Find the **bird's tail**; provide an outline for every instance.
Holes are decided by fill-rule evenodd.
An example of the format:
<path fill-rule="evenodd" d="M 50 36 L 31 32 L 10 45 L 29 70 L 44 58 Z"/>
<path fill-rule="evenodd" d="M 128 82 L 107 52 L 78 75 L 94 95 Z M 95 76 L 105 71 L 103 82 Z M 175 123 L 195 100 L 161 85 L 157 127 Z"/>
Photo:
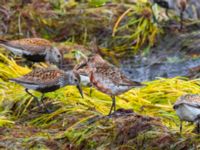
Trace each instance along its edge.
<path fill-rule="evenodd" d="M 7 79 L 12 82 L 16 82 L 19 81 L 15 78 L 10 78 L 12 79 Z"/>
<path fill-rule="evenodd" d="M 138 87 L 137 86 L 139 87 L 143 87 L 147 85 L 140 82 L 134 81 L 134 86 Z"/>
<path fill-rule="evenodd" d="M 3 44 L 7 42 L 6 40 L 0 39 L 0 44 Z"/>

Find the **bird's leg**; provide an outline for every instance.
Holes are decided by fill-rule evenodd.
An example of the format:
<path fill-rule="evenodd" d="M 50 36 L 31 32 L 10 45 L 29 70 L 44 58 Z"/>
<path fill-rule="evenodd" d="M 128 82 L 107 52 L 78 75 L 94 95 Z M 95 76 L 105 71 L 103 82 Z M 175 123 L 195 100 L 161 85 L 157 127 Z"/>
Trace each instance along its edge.
<path fill-rule="evenodd" d="M 112 100 L 112 105 L 110 109 L 110 111 L 108 115 L 109 117 L 111 114 L 114 107 L 114 113 L 116 111 L 116 107 L 115 96 L 111 96 Z"/>
<path fill-rule="evenodd" d="M 92 85 L 90 88 L 90 98 L 92 95 L 92 91 L 93 93 L 92 89 Z"/>
<path fill-rule="evenodd" d="M 115 96 L 112 97 L 112 98 L 114 110 L 115 113 L 116 110 L 116 103 Z"/>
<path fill-rule="evenodd" d="M 108 115 L 109 117 L 111 115 L 113 107 L 113 102 L 112 105 L 110 109 L 110 111 Z"/>
<path fill-rule="evenodd" d="M 47 113 L 48 113 L 52 112 L 48 109 L 43 100 L 44 96 L 44 93 L 42 93 L 42 95 L 40 99 L 43 105 L 43 106 Z"/>
<path fill-rule="evenodd" d="M 112 110 L 114 106 L 113 99 L 115 97 L 111 96 L 112 100 L 112 103 L 108 116 L 110 116 L 112 112 Z"/>
<path fill-rule="evenodd" d="M 154 4 L 151 6 L 153 21 L 154 23 L 158 24 L 158 21 L 154 12 L 153 8 Z"/>
<path fill-rule="evenodd" d="M 198 115 L 197 116 L 197 132 L 199 135 L 200 131 L 200 114 Z"/>
<path fill-rule="evenodd" d="M 180 135 L 182 132 L 182 120 L 180 120 Z"/>
<path fill-rule="evenodd" d="M 200 121 L 198 119 L 197 128 L 197 132 L 199 135 L 200 131 Z"/>
<path fill-rule="evenodd" d="M 180 30 L 184 29 L 183 28 L 183 10 L 181 10 L 180 15 Z"/>
<path fill-rule="evenodd" d="M 88 85 L 90 88 L 89 96 L 91 97 L 92 95 L 93 90 L 92 89 L 92 84 L 90 82 Z"/>
<path fill-rule="evenodd" d="M 166 15 L 169 19 L 169 9 L 167 8 L 166 7 L 165 12 Z"/>
<path fill-rule="evenodd" d="M 37 97 L 35 96 L 31 93 L 30 93 L 28 89 L 26 88 L 25 90 L 27 94 L 28 94 L 34 98 L 35 101 L 36 99 L 38 107 L 40 107 L 40 103 Z"/>

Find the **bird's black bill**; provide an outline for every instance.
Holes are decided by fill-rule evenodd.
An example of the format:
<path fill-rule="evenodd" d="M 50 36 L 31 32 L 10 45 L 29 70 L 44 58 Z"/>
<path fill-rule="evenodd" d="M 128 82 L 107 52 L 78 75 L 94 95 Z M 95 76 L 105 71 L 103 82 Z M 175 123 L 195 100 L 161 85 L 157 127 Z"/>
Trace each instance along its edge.
<path fill-rule="evenodd" d="M 58 65 L 59 69 L 63 69 L 64 68 L 62 60 Z"/>
<path fill-rule="evenodd" d="M 82 98 L 84 98 L 81 85 L 79 85 L 81 84 L 77 85 L 77 87 Z"/>
<path fill-rule="evenodd" d="M 83 63 L 77 66 L 76 70 L 78 70 L 86 66 L 87 65 L 86 61 L 85 63 Z"/>

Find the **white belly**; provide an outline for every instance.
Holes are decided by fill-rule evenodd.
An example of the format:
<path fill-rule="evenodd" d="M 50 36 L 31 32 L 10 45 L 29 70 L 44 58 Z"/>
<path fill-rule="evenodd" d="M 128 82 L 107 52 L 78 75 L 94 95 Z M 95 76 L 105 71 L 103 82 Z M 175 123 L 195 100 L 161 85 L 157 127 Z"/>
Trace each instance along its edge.
<path fill-rule="evenodd" d="M 23 83 L 18 83 L 20 84 L 26 88 L 30 89 L 35 90 L 41 87 L 40 86 L 40 85 L 29 84 Z"/>
<path fill-rule="evenodd" d="M 112 83 L 110 83 L 109 85 L 108 83 L 108 88 L 111 90 L 113 95 L 119 95 L 131 89 L 133 87 L 127 86 L 118 86 Z"/>
<path fill-rule="evenodd" d="M 81 80 L 81 84 L 85 86 L 88 86 L 90 84 L 90 80 L 88 76 L 80 75 Z"/>
<path fill-rule="evenodd" d="M 200 115 L 200 108 L 196 108 L 185 104 L 181 104 L 176 110 L 176 112 L 180 119 L 183 120 L 191 122 L 194 122 L 198 115 Z"/>

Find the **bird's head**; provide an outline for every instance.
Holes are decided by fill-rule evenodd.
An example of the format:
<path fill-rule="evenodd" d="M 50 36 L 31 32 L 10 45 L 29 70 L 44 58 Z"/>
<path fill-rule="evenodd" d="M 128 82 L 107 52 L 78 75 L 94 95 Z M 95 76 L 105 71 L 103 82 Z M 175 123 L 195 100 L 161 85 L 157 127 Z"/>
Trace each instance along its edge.
<path fill-rule="evenodd" d="M 65 72 L 66 76 L 64 80 L 66 80 L 63 82 L 68 82 L 69 85 L 76 85 L 77 89 L 78 89 L 81 96 L 83 99 L 83 94 L 81 84 L 81 79 L 79 73 L 76 71 L 75 70 L 71 71 Z"/>
<path fill-rule="evenodd" d="M 56 65 L 60 68 L 62 68 L 63 62 L 63 56 L 61 52 L 60 52 L 58 48 L 54 47 L 53 47 L 47 52 L 46 56 L 46 60 L 51 63 Z"/>
<path fill-rule="evenodd" d="M 88 56 L 88 58 L 81 61 L 75 68 L 76 70 L 83 69 L 94 68 L 98 65 L 105 63 L 105 61 L 100 55 L 96 54 L 91 54 L 93 55 Z"/>

